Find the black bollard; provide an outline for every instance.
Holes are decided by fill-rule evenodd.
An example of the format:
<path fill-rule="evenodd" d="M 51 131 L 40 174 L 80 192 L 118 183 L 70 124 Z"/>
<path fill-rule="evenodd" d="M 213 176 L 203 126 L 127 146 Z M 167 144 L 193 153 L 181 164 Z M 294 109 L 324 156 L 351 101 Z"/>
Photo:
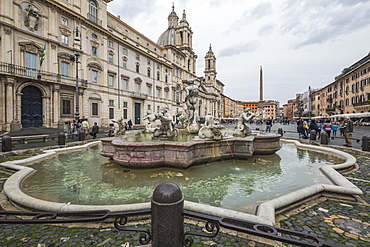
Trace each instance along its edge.
<path fill-rule="evenodd" d="M 12 138 L 9 136 L 3 136 L 2 139 L 2 152 L 7 152 L 12 151 Z"/>
<path fill-rule="evenodd" d="M 278 128 L 278 135 L 279 133 L 282 137 L 284 132 L 282 128 Z"/>
<path fill-rule="evenodd" d="M 183 245 L 184 224 L 183 211 L 184 202 L 184 198 L 180 189 L 176 184 L 169 182 L 165 182 L 160 184 L 155 188 L 151 201 L 151 214 L 152 220 L 151 218 L 152 227 L 151 225 L 152 233 L 152 247 L 162 247 L 166 246 L 177 247 L 182 247 Z"/>
<path fill-rule="evenodd" d="M 315 130 L 311 130 L 310 133 L 310 140 L 316 140 L 316 138 L 317 134 Z"/>
<path fill-rule="evenodd" d="M 78 141 L 84 141 L 85 140 L 85 136 L 84 132 L 78 132 L 77 136 L 78 134 Z"/>
<path fill-rule="evenodd" d="M 329 139 L 328 140 L 328 135 L 324 130 L 322 133 L 321 131 L 320 140 L 321 140 L 320 143 L 326 145 L 328 145 Z"/>
<path fill-rule="evenodd" d="M 364 135 L 366 136 L 363 136 L 362 141 L 362 151 L 370 151 L 370 137 L 368 135 Z"/>
<path fill-rule="evenodd" d="M 66 143 L 66 137 L 64 133 L 59 133 L 58 138 L 58 145 L 65 145 Z"/>

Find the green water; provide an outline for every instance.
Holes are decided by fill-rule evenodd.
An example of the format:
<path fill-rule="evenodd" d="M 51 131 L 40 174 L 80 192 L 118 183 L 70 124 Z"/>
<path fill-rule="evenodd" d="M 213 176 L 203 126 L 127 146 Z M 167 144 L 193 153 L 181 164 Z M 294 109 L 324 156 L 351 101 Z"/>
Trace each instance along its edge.
<path fill-rule="evenodd" d="M 342 162 L 341 160 L 332 156 L 312 151 L 299 150 L 292 144 L 283 144 L 281 149 L 275 155 L 254 156 L 247 160 L 230 160 L 195 166 L 185 169 L 162 168 L 141 170 L 131 169 L 126 169 L 112 161 L 100 155 L 100 147 L 94 147 L 86 150 L 60 155 L 58 159 L 50 160 L 31 166 L 38 171 L 27 178 L 22 185 L 22 190 L 27 194 L 36 198 L 55 202 L 91 205 L 107 205 L 149 202 L 154 189 L 159 183 L 167 181 L 176 183 L 181 189 L 186 200 L 249 213 L 254 213 L 256 205 L 268 200 L 311 185 L 317 183 L 332 184 L 319 170 L 320 166 Z"/>

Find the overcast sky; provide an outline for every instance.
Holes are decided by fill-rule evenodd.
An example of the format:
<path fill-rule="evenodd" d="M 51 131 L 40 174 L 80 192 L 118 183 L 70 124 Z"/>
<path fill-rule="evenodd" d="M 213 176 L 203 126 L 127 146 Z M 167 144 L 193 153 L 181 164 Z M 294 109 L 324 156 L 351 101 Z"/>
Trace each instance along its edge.
<path fill-rule="evenodd" d="M 268 0 L 264 1 L 250 0 L 185 0 L 181 1 L 159 0 L 137 0 L 133 1 L 115 0 L 108 4 L 108 11 L 115 15 L 120 15 L 122 20 L 155 42 L 167 28 L 167 18 L 172 9 L 172 2 L 180 19 L 185 8 L 188 23 L 193 31 L 193 49 L 198 56 L 197 65 L 197 76 L 203 76 L 204 66 L 204 58 L 210 43 L 217 59 L 217 78 L 225 84 L 225 94 L 234 99 L 246 101 L 254 101 L 259 100 L 259 68 L 263 66 L 264 80 L 264 99 L 271 99 L 278 100 L 282 106 L 288 99 L 295 98 L 295 94 L 307 91 L 308 87 L 320 88 L 334 81 L 334 77 L 341 73 L 342 69 L 351 65 L 369 53 L 370 49 L 370 0 Z"/>

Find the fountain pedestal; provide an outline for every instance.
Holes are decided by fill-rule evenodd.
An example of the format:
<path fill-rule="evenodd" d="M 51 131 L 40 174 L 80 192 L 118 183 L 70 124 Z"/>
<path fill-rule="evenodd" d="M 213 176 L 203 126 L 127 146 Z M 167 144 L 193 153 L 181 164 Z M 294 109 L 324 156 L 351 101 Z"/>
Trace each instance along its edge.
<path fill-rule="evenodd" d="M 192 165 L 219 160 L 236 159 L 247 159 L 254 154 L 272 154 L 280 149 L 280 135 L 271 134 L 267 135 L 249 136 L 245 138 L 234 138 L 224 139 L 220 141 L 202 140 L 183 142 L 127 142 L 119 138 L 106 138 L 102 139 L 102 150 L 101 155 L 109 157 L 124 167 L 135 168 L 152 168 L 164 166 L 168 166 L 180 168 L 186 168 Z"/>

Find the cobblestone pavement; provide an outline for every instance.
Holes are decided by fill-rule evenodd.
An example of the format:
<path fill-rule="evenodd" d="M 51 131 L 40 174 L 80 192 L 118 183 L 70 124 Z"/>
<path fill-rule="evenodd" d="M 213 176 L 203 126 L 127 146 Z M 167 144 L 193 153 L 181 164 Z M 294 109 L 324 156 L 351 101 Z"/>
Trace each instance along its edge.
<path fill-rule="evenodd" d="M 333 200 L 329 199 L 302 211 L 296 214 L 287 216 L 288 218 L 281 221 L 281 227 L 292 230 L 299 231 L 315 235 L 318 237 L 327 241 L 344 244 L 347 246 L 370 246 L 370 163 L 370 159 L 362 156 L 354 155 L 357 159 L 360 168 L 356 172 L 350 173 L 345 175 L 350 181 L 361 189 L 364 194 L 360 197 L 365 201 L 361 203 Z"/>

